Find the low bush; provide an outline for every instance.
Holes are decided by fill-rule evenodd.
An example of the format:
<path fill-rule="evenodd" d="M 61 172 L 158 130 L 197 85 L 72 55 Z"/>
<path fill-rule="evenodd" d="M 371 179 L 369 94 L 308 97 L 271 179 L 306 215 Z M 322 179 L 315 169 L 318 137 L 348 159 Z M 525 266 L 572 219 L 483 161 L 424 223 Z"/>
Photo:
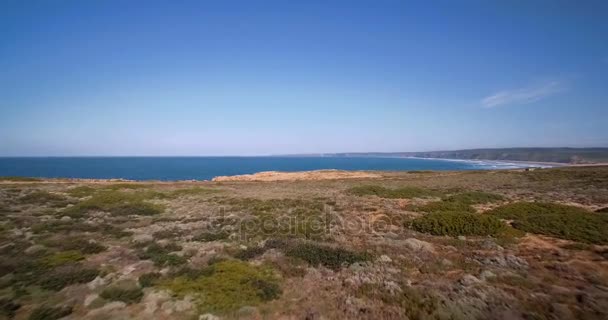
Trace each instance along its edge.
<path fill-rule="evenodd" d="M 507 226 L 494 216 L 479 214 L 452 212 L 436 212 L 427 214 L 412 221 L 412 228 L 420 232 L 436 235 L 441 235 L 458 236 L 463 235 L 480 236 L 497 235 Z"/>
<path fill-rule="evenodd" d="M 44 243 L 45 245 L 57 248 L 63 251 L 77 251 L 83 254 L 94 254 L 102 252 L 106 250 L 106 247 L 96 242 L 84 240 L 80 237 L 72 236 L 67 237 L 54 240 L 45 241 Z"/>
<path fill-rule="evenodd" d="M 83 255 L 80 251 L 74 250 L 66 251 L 57 252 L 51 255 L 44 258 L 43 260 L 45 264 L 51 267 L 54 267 L 63 265 L 76 262 L 84 259 Z"/>
<path fill-rule="evenodd" d="M 91 211 L 105 211 L 117 216 L 134 215 L 142 215 L 146 216 L 155 215 L 163 212 L 164 207 L 144 201 L 155 197 L 155 194 L 151 194 L 146 192 L 131 192 L 109 191 L 104 191 L 94 194 L 91 198 L 81 202 L 65 210 L 66 215 L 74 217 L 80 217 Z"/>
<path fill-rule="evenodd" d="M 65 207 L 70 203 L 66 197 L 62 195 L 55 194 L 45 191 L 37 190 L 21 197 L 17 200 L 22 204 L 43 205 L 48 205 L 52 207 Z"/>
<path fill-rule="evenodd" d="M 193 239 L 195 241 L 207 242 L 224 240 L 227 239 L 231 235 L 227 232 L 223 231 L 215 231 L 213 232 L 203 232 L 195 236 Z"/>
<path fill-rule="evenodd" d="M 348 190 L 349 193 L 354 195 L 361 196 L 374 195 L 383 198 L 424 198 L 440 196 L 441 194 L 440 192 L 432 190 L 419 188 L 415 187 L 404 187 L 393 189 L 387 188 L 380 186 L 370 185 L 365 186 L 360 186 L 354 187 Z"/>
<path fill-rule="evenodd" d="M 62 318 L 67 316 L 72 313 L 72 307 L 68 306 L 54 307 L 45 306 L 43 305 L 33 310 L 28 319 L 31 320 L 54 320 Z"/>
<path fill-rule="evenodd" d="M 466 192 L 450 196 L 444 199 L 444 201 L 449 202 L 453 202 L 460 203 L 468 205 L 483 204 L 501 201 L 505 199 L 503 196 L 496 194 L 478 191 L 472 191 L 470 192 Z"/>
<path fill-rule="evenodd" d="M 154 272 L 150 272 L 152 273 L 146 273 L 141 275 L 138 279 L 139 284 L 142 288 L 154 286 L 162 276 L 160 273 Z"/>
<path fill-rule="evenodd" d="M 90 282 L 99 275 L 99 271 L 95 269 L 84 268 L 84 267 L 77 265 L 68 265 L 54 269 L 43 278 L 39 282 L 40 286 L 45 289 L 58 291 L 67 286 L 74 284 Z"/>
<path fill-rule="evenodd" d="M 235 254 L 235 258 L 242 260 L 249 260 L 261 255 L 265 253 L 266 249 L 261 247 L 253 246 L 255 247 L 250 247 L 246 249 L 240 251 Z"/>
<path fill-rule="evenodd" d="M 278 298 L 281 293 L 279 281 L 271 269 L 250 265 L 244 262 L 233 260 L 228 260 L 214 263 L 204 274 L 194 279 L 183 276 L 179 276 L 164 283 L 164 287 L 170 290 L 179 296 L 191 295 L 195 297 L 198 306 L 201 312 L 213 312 L 222 313 L 237 310 L 244 306 L 255 306 L 261 303 Z"/>
<path fill-rule="evenodd" d="M 221 190 L 209 188 L 195 187 L 194 188 L 190 188 L 180 189 L 174 191 L 169 194 L 169 197 L 177 198 L 180 197 L 193 196 L 197 196 L 213 194 L 220 192 L 220 191 Z"/>
<path fill-rule="evenodd" d="M 20 304 L 10 299 L 6 298 L 0 298 L 0 318 L 4 317 L 8 319 L 13 318 L 16 312 L 21 306 Z"/>
<path fill-rule="evenodd" d="M 532 216 L 550 214 L 564 215 L 565 214 L 578 214 L 583 213 L 585 214 L 590 213 L 586 210 L 578 207 L 552 203 L 536 202 L 517 202 L 498 207 L 492 210 L 489 213 L 503 219 L 515 220 Z"/>
<path fill-rule="evenodd" d="M 540 203 L 520 202 L 503 206 L 490 211 L 490 213 L 500 218 L 513 220 L 512 225 L 515 228 L 523 231 L 551 236 L 564 239 L 593 244 L 608 244 L 608 216 L 601 214 L 591 212 L 577 207 L 558 204 L 546 203 Z"/>
<path fill-rule="evenodd" d="M 98 191 L 98 190 L 99 189 L 88 186 L 76 186 L 78 187 L 74 187 L 67 190 L 66 193 L 74 197 L 81 198 L 93 195 L 94 193 Z"/>
<path fill-rule="evenodd" d="M 181 265 L 187 262 L 186 258 L 170 252 L 181 250 L 181 247 L 173 247 L 169 245 L 163 247 L 155 243 L 153 243 L 144 251 L 139 254 L 139 258 L 153 261 L 155 265 L 160 267 L 169 266 L 176 266 Z"/>
<path fill-rule="evenodd" d="M 425 205 L 421 206 L 415 208 L 416 211 L 431 213 L 440 212 L 445 212 L 474 213 L 475 209 L 468 204 L 460 202 L 452 201 L 439 201 L 435 202 L 431 202 Z"/>
<path fill-rule="evenodd" d="M 100 292 L 100 297 L 107 300 L 114 301 L 120 301 L 129 304 L 136 303 L 140 302 L 143 295 L 143 291 L 139 288 L 129 288 L 113 287 L 109 287 Z"/>
<path fill-rule="evenodd" d="M 366 253 L 360 253 L 354 252 L 340 248 L 335 248 L 308 243 L 299 243 L 286 250 L 285 255 L 303 260 L 314 266 L 322 265 L 333 270 L 338 270 L 344 265 L 348 265 L 356 262 L 369 260 L 372 257 Z"/>

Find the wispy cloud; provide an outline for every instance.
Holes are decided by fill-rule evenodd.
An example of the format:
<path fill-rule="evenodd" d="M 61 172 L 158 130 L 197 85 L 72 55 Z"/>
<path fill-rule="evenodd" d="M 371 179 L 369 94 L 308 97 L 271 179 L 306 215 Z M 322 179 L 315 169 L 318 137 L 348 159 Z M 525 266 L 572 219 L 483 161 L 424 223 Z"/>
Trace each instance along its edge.
<path fill-rule="evenodd" d="M 481 101 L 482 106 L 486 108 L 492 108 L 507 105 L 512 105 L 532 103 L 561 92 L 566 89 L 565 85 L 560 81 L 556 80 L 547 81 L 526 87 L 509 90 L 504 90 L 483 98 Z"/>

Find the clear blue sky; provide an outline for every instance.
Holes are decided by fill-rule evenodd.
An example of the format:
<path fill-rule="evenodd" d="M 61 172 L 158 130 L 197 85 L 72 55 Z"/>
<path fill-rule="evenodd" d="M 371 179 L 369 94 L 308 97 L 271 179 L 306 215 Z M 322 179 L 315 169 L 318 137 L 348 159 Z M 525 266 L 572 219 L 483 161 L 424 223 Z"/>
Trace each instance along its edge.
<path fill-rule="evenodd" d="M 555 146 L 608 146 L 608 1 L 252 1 L 54 1 L 0 0 L 0 155 L 248 155 L 366 151 L 415 151 L 485 147 Z"/>

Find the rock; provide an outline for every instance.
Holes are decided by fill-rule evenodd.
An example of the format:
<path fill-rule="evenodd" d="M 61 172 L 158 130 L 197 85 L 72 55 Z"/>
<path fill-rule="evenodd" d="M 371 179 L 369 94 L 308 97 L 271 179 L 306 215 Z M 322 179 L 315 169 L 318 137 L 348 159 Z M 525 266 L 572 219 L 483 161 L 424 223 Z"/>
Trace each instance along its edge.
<path fill-rule="evenodd" d="M 483 282 L 474 276 L 469 274 L 465 274 L 458 282 L 464 286 L 471 286 Z"/>
<path fill-rule="evenodd" d="M 485 239 L 481 244 L 481 247 L 486 250 L 492 250 L 499 251 L 503 251 L 504 249 L 503 247 L 495 243 L 493 240 L 489 239 Z"/>
<path fill-rule="evenodd" d="M 42 245 L 38 244 L 35 244 L 24 250 L 25 254 L 31 255 L 43 252 L 46 250 L 46 247 Z"/>
<path fill-rule="evenodd" d="M 60 219 L 60 221 L 64 222 L 68 222 L 72 220 L 72 218 L 68 216 L 62 216 Z"/>
<path fill-rule="evenodd" d="M 258 308 L 251 306 L 244 306 L 237 310 L 237 317 L 239 318 L 256 319 L 261 318 Z"/>
<path fill-rule="evenodd" d="M 152 235 L 146 234 L 141 234 L 133 236 L 132 241 L 135 243 L 143 243 L 152 242 L 154 239 Z"/>
<path fill-rule="evenodd" d="M 417 251 L 434 252 L 434 247 L 431 243 L 413 238 L 409 238 L 409 239 L 404 240 L 403 244 L 408 248 L 412 250 Z"/>
<path fill-rule="evenodd" d="M 442 259 L 440 263 L 441 263 L 441 265 L 445 267 L 449 267 L 453 266 L 453 263 L 449 260 L 445 258 L 443 259 Z"/>
<path fill-rule="evenodd" d="M 202 315 L 201 316 L 200 314 L 198 319 L 201 320 L 220 320 L 220 318 L 219 317 L 209 313 L 207 313 Z"/>
<path fill-rule="evenodd" d="M 88 294 L 85 298 L 84 303 L 83 303 L 85 307 L 89 307 L 93 301 L 94 301 L 99 298 L 99 295 L 94 293 L 90 294 Z"/>
<path fill-rule="evenodd" d="M 575 319 L 574 315 L 568 306 L 569 305 L 558 303 L 552 303 L 550 307 L 551 312 L 555 315 L 557 319 Z"/>
<path fill-rule="evenodd" d="M 169 300 L 171 296 L 168 291 L 163 290 L 161 291 L 153 291 L 146 294 L 143 300 L 143 303 L 145 307 L 144 312 L 146 314 L 153 314 L 158 308 L 159 304 Z"/>
<path fill-rule="evenodd" d="M 194 308 L 194 305 L 192 296 L 187 296 L 182 299 L 183 300 L 171 301 L 167 301 L 162 304 L 161 309 L 162 309 L 164 313 L 169 314 L 169 315 L 174 313 L 175 312 L 183 312 L 191 310 Z"/>
<path fill-rule="evenodd" d="M 378 260 L 379 262 L 384 263 L 388 263 L 392 262 L 392 260 L 389 256 L 385 255 L 381 255 Z"/>
<path fill-rule="evenodd" d="M 107 281 L 99 276 L 96 277 L 96 278 L 87 284 L 87 286 L 90 290 L 94 290 L 107 284 Z"/>
<path fill-rule="evenodd" d="M 462 236 L 458 236 L 457 239 L 463 241 L 465 241 L 467 238 L 466 237 L 461 235 Z"/>
<path fill-rule="evenodd" d="M 517 257 L 513 255 L 509 255 L 503 256 L 499 255 L 499 256 L 488 257 L 483 260 L 483 264 L 497 266 L 502 268 L 523 269 L 527 269 L 528 265 L 527 261 L 521 258 Z"/>
<path fill-rule="evenodd" d="M 480 275 L 480 279 L 484 281 L 487 281 L 488 279 L 496 277 L 496 273 L 495 275 L 492 271 L 487 270 L 483 270 Z"/>

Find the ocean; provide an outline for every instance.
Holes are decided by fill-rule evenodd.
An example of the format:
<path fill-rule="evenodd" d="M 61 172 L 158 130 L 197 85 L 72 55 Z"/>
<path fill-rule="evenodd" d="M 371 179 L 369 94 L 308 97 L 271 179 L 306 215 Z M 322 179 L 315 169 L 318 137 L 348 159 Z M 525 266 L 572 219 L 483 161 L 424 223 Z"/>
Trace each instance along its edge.
<path fill-rule="evenodd" d="M 364 157 L 6 157 L 0 159 L 0 176 L 17 176 L 55 178 L 86 178 L 101 179 L 120 178 L 134 180 L 209 180 L 217 176 L 247 174 L 265 171 L 286 171 L 290 172 L 325 169 L 356 170 L 406 171 L 415 170 L 460 170 L 505 169 L 528 167 L 530 164 L 489 161 L 450 160 L 436 159 Z"/>

